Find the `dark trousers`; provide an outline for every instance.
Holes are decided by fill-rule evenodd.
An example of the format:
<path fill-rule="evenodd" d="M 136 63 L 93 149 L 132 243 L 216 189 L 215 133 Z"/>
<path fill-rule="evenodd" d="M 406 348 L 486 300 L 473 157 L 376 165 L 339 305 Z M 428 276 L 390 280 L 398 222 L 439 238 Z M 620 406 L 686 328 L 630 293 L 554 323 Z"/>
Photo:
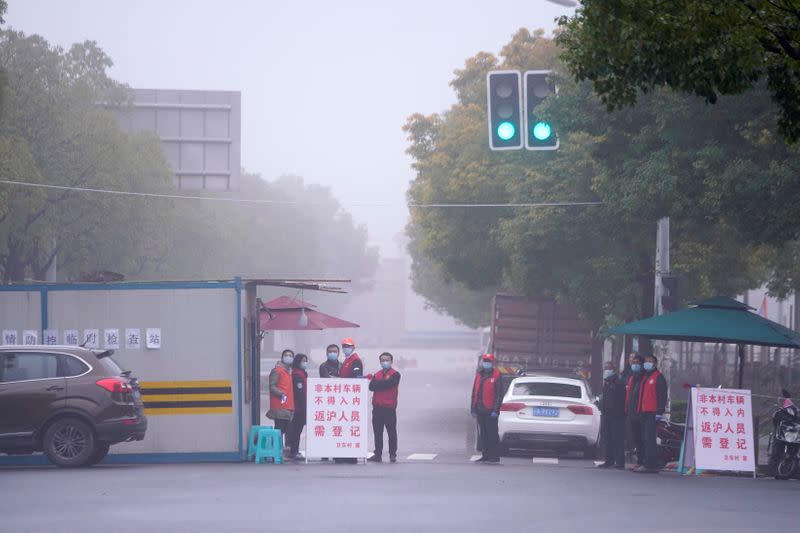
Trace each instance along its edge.
<path fill-rule="evenodd" d="M 482 414 L 478 413 L 477 418 L 482 438 L 482 454 L 483 458 L 492 460 L 499 459 L 499 442 L 498 421 L 498 417 L 493 417 L 489 414 Z"/>
<path fill-rule="evenodd" d="M 287 440 L 287 445 L 289 446 L 291 455 L 295 455 L 299 452 L 300 438 L 306 423 L 306 413 L 302 412 L 295 412 L 291 425 L 288 429 Z"/>
<path fill-rule="evenodd" d="M 621 466 L 625 465 L 624 451 L 625 451 L 625 417 L 615 417 L 603 416 L 601 423 L 601 438 L 603 445 L 605 463 Z"/>
<path fill-rule="evenodd" d="M 373 407 L 372 416 L 372 420 L 375 442 L 375 456 L 381 456 L 383 449 L 383 429 L 386 428 L 388 438 L 389 456 L 396 456 L 397 450 L 397 422 L 396 409 L 387 407 Z"/>
<path fill-rule="evenodd" d="M 642 424 L 642 419 L 637 416 L 633 417 L 629 417 L 631 443 L 636 455 L 636 465 L 643 465 L 645 455 L 644 450 Z"/>
<path fill-rule="evenodd" d="M 291 420 L 285 419 L 274 419 L 274 427 L 281 431 L 282 436 L 288 445 L 289 440 L 287 434 L 289 429 L 291 425 Z"/>
<path fill-rule="evenodd" d="M 642 437 L 644 448 L 644 466 L 649 469 L 655 469 L 659 468 L 659 464 L 657 450 L 655 413 L 643 413 L 641 418 L 642 422 Z"/>

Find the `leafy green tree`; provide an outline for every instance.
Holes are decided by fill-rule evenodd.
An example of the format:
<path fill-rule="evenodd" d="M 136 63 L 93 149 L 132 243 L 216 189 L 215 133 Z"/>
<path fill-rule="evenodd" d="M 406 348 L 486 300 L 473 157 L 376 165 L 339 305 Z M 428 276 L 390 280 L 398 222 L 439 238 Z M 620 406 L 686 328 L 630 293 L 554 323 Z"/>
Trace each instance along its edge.
<path fill-rule="evenodd" d="M 672 0 L 664 3 L 644 0 L 584 0 L 574 16 L 561 18 L 559 22 L 562 31 L 557 40 L 564 50 L 564 61 L 577 80 L 591 80 L 594 89 L 610 109 L 634 104 L 641 93 L 663 86 L 702 97 L 713 104 L 721 94 L 738 94 L 759 87 L 759 80 L 765 80 L 774 101 L 778 104 L 779 130 L 792 143 L 800 138 L 800 8 L 795 0 Z"/>
<path fill-rule="evenodd" d="M 121 131 L 112 115 L 97 105 L 100 100 L 121 98 L 125 89 L 105 74 L 112 61 L 92 42 L 73 45 L 69 51 L 50 46 L 43 38 L 3 30 L 0 34 L 0 61 L 8 75 L 5 110 L 0 123 L 0 169 L 3 179 L 67 187 L 60 190 L 3 185 L 0 200 L 0 274 L 4 283 L 21 281 L 28 278 L 42 279 L 57 255 L 61 279 L 75 279 L 90 270 L 105 269 L 126 272 L 137 269 L 167 245 L 159 228 L 169 220 L 170 212 L 146 203 L 133 204 L 127 198 L 79 192 L 68 188 L 80 187 L 132 191 L 167 192 L 171 185 L 170 173 L 157 139 L 151 136 L 128 136 Z"/>
<path fill-rule="evenodd" d="M 706 106 L 701 99 L 660 90 L 648 95 L 635 106 L 609 114 L 587 83 L 577 83 L 566 77 L 559 77 L 560 97 L 545 103 L 540 111 L 558 125 L 563 147 L 556 152 L 490 152 L 486 137 L 485 72 L 497 68 L 562 70 L 555 45 L 540 32 L 519 31 L 504 49 L 499 60 L 484 52 L 468 60 L 453 82 L 460 101 L 442 115 L 410 117 L 406 126 L 417 176 L 408 193 L 413 203 L 504 203 L 601 201 L 603 205 L 582 207 L 464 209 L 413 209 L 408 233 L 412 240 L 411 252 L 419 267 L 414 269 L 415 283 L 428 262 L 444 276 L 474 291 L 499 288 L 533 296 L 551 296 L 576 304 L 597 329 L 604 323 L 636 318 L 651 311 L 656 220 L 664 216 L 672 216 L 672 269 L 689 277 L 689 298 L 714 293 L 733 294 L 763 281 L 769 274 L 764 247 L 756 243 L 757 236 L 775 231 L 775 241 L 782 239 L 777 215 L 766 213 L 768 202 L 764 195 L 747 204 L 752 188 L 740 169 L 759 170 L 753 181 L 769 181 L 777 169 L 791 168 L 799 161 L 795 152 L 769 132 L 772 109 L 763 90 L 756 98 L 732 97 L 721 99 L 717 107 Z M 457 318 L 465 317 L 467 310 L 453 297 L 442 305 Z M 437 296 L 428 284 L 417 283 L 429 301 Z M 743 108 L 754 112 L 743 116 Z"/>

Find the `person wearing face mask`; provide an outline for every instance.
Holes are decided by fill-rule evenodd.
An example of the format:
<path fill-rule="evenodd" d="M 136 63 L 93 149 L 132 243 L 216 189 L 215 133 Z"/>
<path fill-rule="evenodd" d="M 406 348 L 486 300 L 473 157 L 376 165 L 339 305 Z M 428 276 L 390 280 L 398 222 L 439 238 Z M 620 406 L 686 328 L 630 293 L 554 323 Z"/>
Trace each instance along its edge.
<path fill-rule="evenodd" d="M 391 463 L 396 463 L 397 447 L 397 417 L 396 413 L 398 398 L 399 383 L 401 374 L 392 368 L 393 356 L 390 352 L 384 352 L 379 357 L 381 370 L 374 374 L 368 374 L 367 377 L 370 381 L 368 390 L 373 391 L 372 405 L 373 403 L 372 420 L 375 442 L 375 452 L 367 461 L 374 462 L 381 462 L 383 447 L 383 430 L 385 426 L 388 437 L 389 457 Z"/>
<path fill-rule="evenodd" d="M 502 389 L 500 381 L 500 372 L 494 367 L 495 359 L 494 354 L 485 354 L 481 357 L 480 368 L 476 373 L 471 396 L 471 415 L 477 419 L 482 437 L 482 456 L 476 462 L 496 464 L 500 462 L 499 447 L 498 417 L 502 399 Z"/>
<path fill-rule="evenodd" d="M 600 404 L 601 416 L 601 440 L 603 444 L 605 462 L 599 465 L 600 468 L 611 468 L 624 469 L 625 465 L 624 450 L 625 426 L 625 412 L 626 386 L 616 372 L 613 363 L 607 362 L 604 366 L 604 373 L 603 390 Z"/>
<path fill-rule="evenodd" d="M 641 418 L 638 413 L 637 408 L 640 386 L 643 375 L 643 371 L 642 367 L 643 359 L 638 353 L 635 352 L 629 357 L 630 369 L 626 384 L 625 413 L 627 417 L 632 448 L 636 457 L 636 467 L 641 467 L 644 463 L 644 448 L 642 440 L 642 435 Z"/>
<path fill-rule="evenodd" d="M 273 419 L 275 428 L 280 430 L 282 435 L 286 436 L 293 416 L 294 406 L 294 396 L 291 372 L 291 366 L 294 360 L 294 351 L 287 349 L 282 352 L 281 360 L 275 366 L 270 373 L 269 378 L 270 408 L 267 413 L 267 417 Z"/>
<path fill-rule="evenodd" d="M 332 378 L 339 377 L 341 368 L 341 364 L 339 360 L 339 347 L 335 344 L 331 344 L 326 349 L 326 361 L 321 364 L 319 368 L 319 374 L 321 378 Z"/>
<path fill-rule="evenodd" d="M 306 395 L 307 381 L 308 358 L 305 354 L 299 353 L 294 356 L 292 367 L 292 376 L 294 399 L 295 407 L 291 424 L 288 434 L 288 443 L 290 450 L 290 456 L 295 459 L 298 457 L 300 440 L 301 435 L 306 423 L 307 393 Z"/>
<path fill-rule="evenodd" d="M 667 399 L 667 381 L 657 368 L 657 358 L 652 355 L 647 355 L 643 365 L 644 374 L 640 384 L 637 405 L 637 411 L 641 419 L 642 440 L 644 445 L 644 466 L 635 469 L 636 472 L 647 473 L 655 473 L 660 472 L 659 461 L 657 454 L 656 427 L 656 417 L 662 416 L 665 410 Z"/>
<path fill-rule="evenodd" d="M 345 357 L 345 359 L 341 365 L 339 377 L 344 378 L 359 378 L 363 376 L 363 363 L 358 355 L 355 351 L 355 344 L 352 338 L 345 338 L 342 342 L 342 351 Z"/>

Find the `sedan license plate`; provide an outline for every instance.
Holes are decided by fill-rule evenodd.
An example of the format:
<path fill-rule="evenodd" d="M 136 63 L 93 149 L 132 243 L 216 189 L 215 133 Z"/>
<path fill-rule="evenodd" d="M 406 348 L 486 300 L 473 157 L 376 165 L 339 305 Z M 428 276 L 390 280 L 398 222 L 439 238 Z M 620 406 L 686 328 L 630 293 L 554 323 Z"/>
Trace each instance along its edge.
<path fill-rule="evenodd" d="M 550 417 L 559 417 L 559 408 L 543 407 L 533 407 L 533 416 Z"/>

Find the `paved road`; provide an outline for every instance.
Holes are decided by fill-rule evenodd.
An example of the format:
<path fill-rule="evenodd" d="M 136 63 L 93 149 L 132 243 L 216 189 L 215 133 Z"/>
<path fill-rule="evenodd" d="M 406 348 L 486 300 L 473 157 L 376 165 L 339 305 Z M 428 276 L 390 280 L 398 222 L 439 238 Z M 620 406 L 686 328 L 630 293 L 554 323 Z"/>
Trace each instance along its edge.
<path fill-rule="evenodd" d="M 0 469 L 0 530 L 10 532 L 78 531 L 88 533 L 114 531 L 118 533 L 271 531 L 292 532 L 348 531 L 353 533 L 383 531 L 592 531 L 797 531 L 797 500 L 800 483 L 762 479 L 681 477 L 673 474 L 644 475 L 587 468 L 529 464 L 521 465 L 440 464 L 435 462 L 368 465 L 300 464 L 292 465 L 250 465 L 246 464 L 101 466 L 90 470 L 61 471 L 52 468 Z"/>

